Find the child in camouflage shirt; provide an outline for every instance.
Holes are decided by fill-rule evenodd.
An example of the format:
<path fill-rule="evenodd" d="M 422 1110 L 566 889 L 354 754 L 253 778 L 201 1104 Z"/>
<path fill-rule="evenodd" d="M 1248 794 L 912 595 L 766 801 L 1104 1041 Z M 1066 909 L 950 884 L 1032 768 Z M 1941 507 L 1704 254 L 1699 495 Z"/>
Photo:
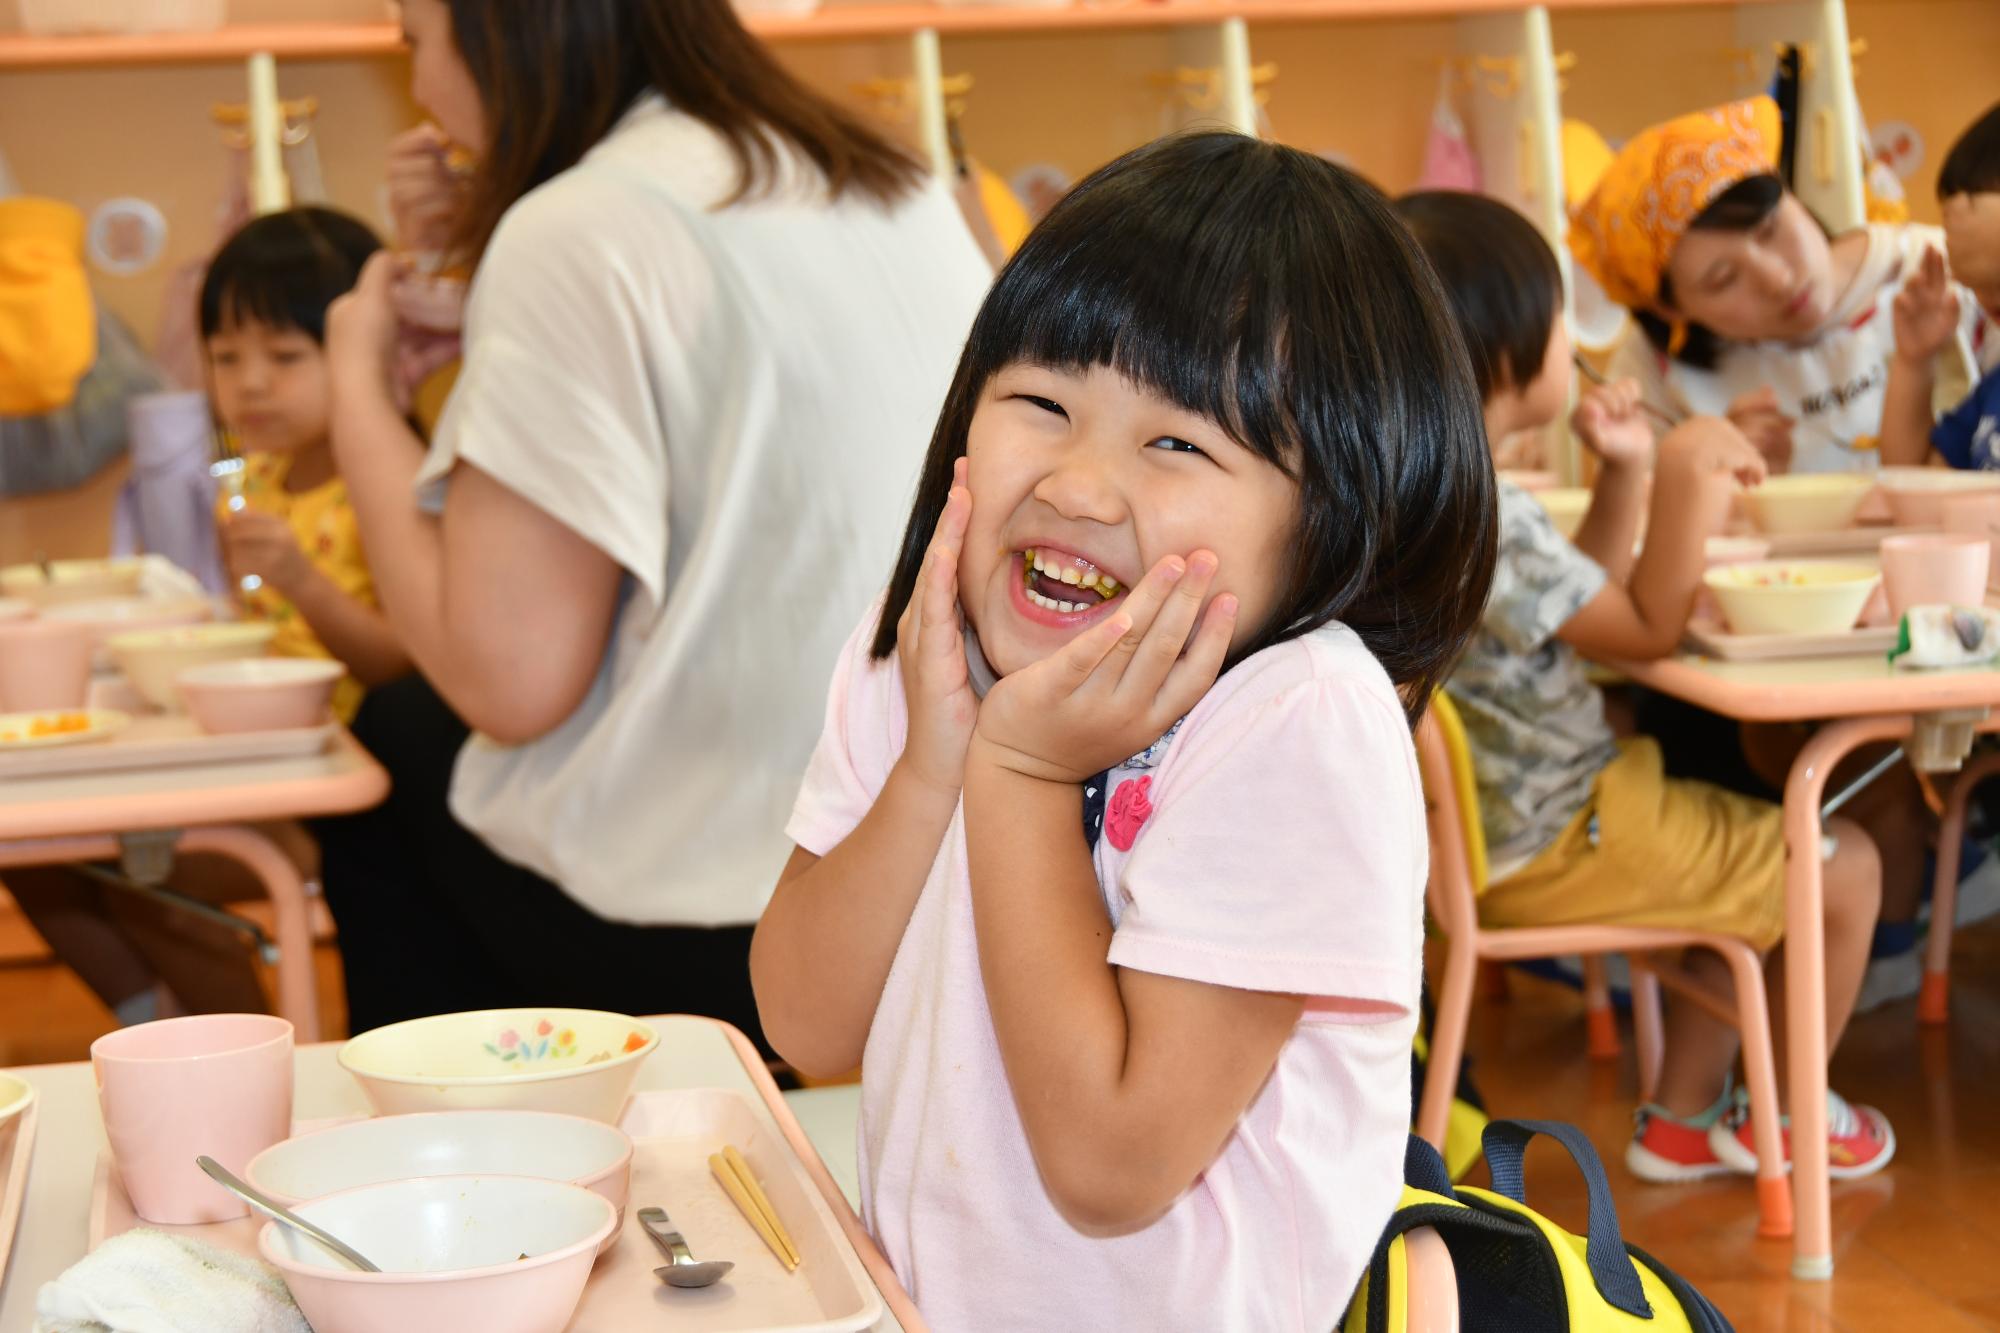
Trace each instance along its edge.
<path fill-rule="evenodd" d="M 1480 897 L 1481 920 L 1498 928 L 1585 923 L 1689 929 L 1736 935 L 1776 957 L 1784 925 L 1784 843 L 1780 807 L 1666 775 L 1654 740 L 1615 738 L 1580 658 L 1655 660 L 1677 649 L 1706 568 L 1705 539 L 1724 523 L 1734 482 L 1759 483 L 1766 467 L 1759 452 L 1726 420 L 1695 417 L 1655 443 L 1632 381 L 1586 393 L 1571 424 L 1600 464 L 1591 502 L 1573 540 L 1564 538 L 1532 495 L 1501 480 L 1499 557 L 1484 623 L 1446 687 L 1470 738 L 1491 871 Z M 1571 355 L 1561 315 L 1561 279 L 1553 254 L 1533 226 L 1502 203 L 1466 194 L 1417 193 L 1397 204 L 1452 297 L 1484 399 L 1490 441 L 1548 425 L 1560 416 L 1570 389 Z M 1727 1088 L 1738 1036 L 1733 1028 L 1689 1003 L 1670 1005 L 1657 1101 L 1639 1109 L 1626 1163 L 1645 1180 L 1684 1181 L 1757 1167 L 1745 1101 Z M 1828 1049 L 1838 1041 L 1859 991 L 1880 900 L 1880 860 L 1862 828 L 1837 819 L 1826 826 L 1837 848 L 1825 866 Z M 1895 1139 L 1885 1116 L 1829 1093 L 1830 1172 L 1839 1179 L 1870 1174 L 1889 1163 Z M 1685 965 L 1720 997 L 1732 991 L 1721 959 L 1696 950 Z M 1633 553 L 1641 516 L 1648 518 L 1645 549 Z"/>

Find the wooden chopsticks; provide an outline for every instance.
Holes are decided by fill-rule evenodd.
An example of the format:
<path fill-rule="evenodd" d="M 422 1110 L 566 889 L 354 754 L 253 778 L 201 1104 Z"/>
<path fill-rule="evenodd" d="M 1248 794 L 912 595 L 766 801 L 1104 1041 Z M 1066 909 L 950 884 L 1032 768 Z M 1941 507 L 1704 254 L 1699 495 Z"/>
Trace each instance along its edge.
<path fill-rule="evenodd" d="M 801 1261 L 797 1248 L 741 1153 L 733 1146 L 725 1145 L 722 1152 L 711 1155 L 708 1160 L 712 1173 L 739 1210 L 789 1272 L 797 1270 Z"/>

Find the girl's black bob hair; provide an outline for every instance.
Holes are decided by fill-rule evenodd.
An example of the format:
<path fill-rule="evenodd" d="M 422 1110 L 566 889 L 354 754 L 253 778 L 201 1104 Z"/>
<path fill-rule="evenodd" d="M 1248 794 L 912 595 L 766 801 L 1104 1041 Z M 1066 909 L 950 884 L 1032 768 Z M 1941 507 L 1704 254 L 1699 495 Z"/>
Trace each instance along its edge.
<path fill-rule="evenodd" d="M 1232 133 L 1211 131 L 1170 136 L 1095 171 L 1055 207 L 998 277 L 973 326 L 931 443 L 871 653 L 889 656 L 978 404 L 995 371 L 1020 361 L 1075 371 L 1103 365 L 1186 410 L 1201 414 L 1298 483 L 1299 502 L 1278 609 L 1241 647 L 1238 658 L 1337 620 L 1353 628 L 1397 683 L 1414 724 L 1482 616 L 1496 555 L 1495 483 L 1474 376 L 1445 295 L 1424 256 L 1377 190 L 1356 175 L 1311 154 Z"/>
<path fill-rule="evenodd" d="M 327 308 L 355 286 L 365 261 L 383 246 L 369 226 L 346 214 L 322 207 L 301 207 L 256 218 L 234 234 L 215 255 L 204 279 L 199 302 L 200 334 L 205 340 L 232 326 L 255 322 L 275 329 L 303 331 L 323 346 Z"/>

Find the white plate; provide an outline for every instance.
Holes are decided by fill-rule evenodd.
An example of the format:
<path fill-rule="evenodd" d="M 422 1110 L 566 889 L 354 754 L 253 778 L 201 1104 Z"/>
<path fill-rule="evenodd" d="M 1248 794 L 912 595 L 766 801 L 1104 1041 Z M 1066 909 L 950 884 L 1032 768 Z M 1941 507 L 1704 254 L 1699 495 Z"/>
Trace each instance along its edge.
<path fill-rule="evenodd" d="M 127 714 L 113 710 L 95 709 L 73 709 L 18 713 L 0 715 L 0 751 L 10 751 L 51 748 L 84 743 L 109 737 L 124 729 L 131 719 Z M 79 715 L 87 719 L 87 725 L 80 729 L 35 736 L 28 734 L 28 729 L 38 720 L 63 718 Z"/>

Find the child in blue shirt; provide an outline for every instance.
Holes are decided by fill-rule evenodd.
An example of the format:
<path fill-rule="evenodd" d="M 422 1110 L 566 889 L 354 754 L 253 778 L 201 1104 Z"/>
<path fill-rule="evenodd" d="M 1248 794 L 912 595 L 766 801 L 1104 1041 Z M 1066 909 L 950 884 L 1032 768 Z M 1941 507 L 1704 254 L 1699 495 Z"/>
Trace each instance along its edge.
<path fill-rule="evenodd" d="M 1920 464 L 1933 449 L 1942 462 L 1957 469 L 2000 470 L 2000 367 L 1987 354 L 1980 357 L 1989 370 L 1963 403 L 1931 422 L 1931 358 L 1948 343 L 1958 326 L 1959 311 L 1954 284 L 1968 289 L 1992 323 L 2000 324 L 2000 105 L 1996 105 L 1960 136 L 1947 155 L 1939 175 L 1938 192 L 1951 272 L 1947 276 L 1945 257 L 1930 252 L 1919 274 L 1906 284 L 1894 304 L 1896 351 L 1887 388 L 1881 442 L 1883 464 Z"/>

